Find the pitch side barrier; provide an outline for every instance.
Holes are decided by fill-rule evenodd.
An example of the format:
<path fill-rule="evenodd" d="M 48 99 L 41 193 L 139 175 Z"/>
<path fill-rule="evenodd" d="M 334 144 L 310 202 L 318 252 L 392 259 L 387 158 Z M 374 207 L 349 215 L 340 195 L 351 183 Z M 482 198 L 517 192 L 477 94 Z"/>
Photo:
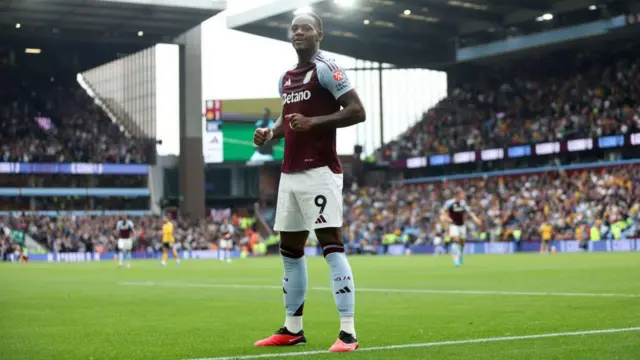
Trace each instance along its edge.
<path fill-rule="evenodd" d="M 392 183 L 407 184 L 415 184 L 446 181 L 471 179 L 484 177 L 507 176 L 514 176 L 549 172 L 562 170 L 566 171 L 573 170 L 585 170 L 597 168 L 603 168 L 628 165 L 636 165 L 640 164 L 640 159 L 632 159 L 630 160 L 625 160 L 601 162 L 575 164 L 569 165 L 553 166 L 549 166 L 533 168 L 506 170 L 466 174 L 449 175 L 432 177 L 425 177 L 408 179 L 397 181 L 392 181 Z M 640 172 L 637 180 L 640 181 Z"/>
<path fill-rule="evenodd" d="M 605 240 L 594 242 L 588 242 L 586 250 L 582 249 L 578 241 L 552 241 L 557 253 L 597 252 L 640 252 L 640 239 L 628 239 L 626 240 Z M 111 252 L 101 253 L 62 253 L 30 254 L 30 261 L 55 262 L 78 262 L 113 261 L 115 253 Z M 468 242 L 464 249 L 466 254 L 511 254 L 516 252 L 515 244 L 508 242 Z M 210 250 L 195 250 L 193 251 L 178 251 L 181 259 L 218 259 L 218 252 Z M 405 254 L 406 247 L 402 245 L 390 245 L 385 253 L 383 245 L 376 248 L 379 256 L 401 256 Z M 427 255 L 435 253 L 435 248 L 431 245 L 420 245 L 411 247 L 412 254 L 420 254 Z M 142 260 L 160 260 L 161 253 L 134 252 L 132 258 Z M 540 248 L 540 242 L 523 242 L 519 252 L 537 252 Z M 308 256 L 321 256 L 321 251 L 315 247 L 307 247 L 304 252 Z M 232 257 L 237 258 L 241 256 L 240 251 L 232 251 Z"/>

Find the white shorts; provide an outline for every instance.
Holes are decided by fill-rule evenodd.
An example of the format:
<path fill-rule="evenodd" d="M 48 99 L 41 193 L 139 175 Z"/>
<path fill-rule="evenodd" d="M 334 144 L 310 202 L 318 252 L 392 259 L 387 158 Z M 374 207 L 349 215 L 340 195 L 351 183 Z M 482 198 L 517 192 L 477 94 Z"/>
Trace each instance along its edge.
<path fill-rule="evenodd" d="M 342 227 L 343 221 L 343 199 L 342 195 L 343 183 L 343 175 L 333 173 L 327 166 L 290 174 L 282 173 L 279 186 L 274 230 L 292 232 L 312 230 L 320 228 Z"/>
<path fill-rule="evenodd" d="M 220 240 L 220 248 L 225 250 L 228 249 L 232 249 L 233 247 L 233 242 L 232 240 L 228 240 L 222 239 L 224 240 Z"/>
<path fill-rule="evenodd" d="M 450 224 L 449 227 L 449 236 L 453 238 L 453 237 L 457 237 L 460 239 L 465 240 L 466 238 L 466 228 L 464 225 L 460 226 L 454 224 Z"/>
<path fill-rule="evenodd" d="M 132 239 L 128 238 L 130 239 L 119 238 L 118 241 L 117 246 L 118 244 L 118 249 L 122 251 L 131 251 L 132 249 L 132 243 L 133 243 Z"/>

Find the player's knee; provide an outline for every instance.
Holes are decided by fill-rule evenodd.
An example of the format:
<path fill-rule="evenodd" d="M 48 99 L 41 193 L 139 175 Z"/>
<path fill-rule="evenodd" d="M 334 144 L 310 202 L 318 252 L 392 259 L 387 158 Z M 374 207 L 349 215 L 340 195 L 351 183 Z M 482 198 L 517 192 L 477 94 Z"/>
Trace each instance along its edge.
<path fill-rule="evenodd" d="M 304 248 L 308 234 L 307 232 L 302 233 L 298 234 L 296 233 L 287 233 L 281 232 L 280 249 L 281 255 L 290 258 L 300 258 L 304 256 Z"/>
<path fill-rule="evenodd" d="M 324 228 L 315 230 L 318 241 L 322 248 L 323 256 L 333 253 L 344 253 L 345 251 L 343 242 L 341 236 L 341 228 Z"/>
<path fill-rule="evenodd" d="M 294 246 L 289 245 L 291 244 L 281 244 L 280 247 L 280 252 L 282 256 L 290 258 L 300 258 L 304 256 L 304 247 Z"/>

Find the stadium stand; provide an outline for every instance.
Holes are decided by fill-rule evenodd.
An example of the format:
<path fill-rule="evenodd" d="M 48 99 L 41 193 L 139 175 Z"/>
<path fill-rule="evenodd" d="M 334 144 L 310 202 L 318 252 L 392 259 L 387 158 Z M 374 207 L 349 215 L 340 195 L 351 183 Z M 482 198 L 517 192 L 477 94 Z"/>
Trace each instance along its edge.
<path fill-rule="evenodd" d="M 439 214 L 445 201 L 454 196 L 455 188 L 460 187 L 466 190 L 467 200 L 473 212 L 479 216 L 483 223 L 482 227 L 472 225 L 470 240 L 513 241 L 513 230 L 521 230 L 521 241 L 540 241 L 539 229 L 545 223 L 550 223 L 554 228 L 557 240 L 587 239 L 590 227 L 597 223 L 601 224 L 600 232 L 603 239 L 618 239 L 622 237 L 640 237 L 640 187 L 637 181 L 632 180 L 640 171 L 640 165 L 627 166 L 567 171 L 556 171 L 525 175 L 484 177 L 465 180 L 415 185 L 394 185 L 386 187 L 359 187 L 355 185 L 345 193 L 345 233 L 352 248 L 370 244 L 380 244 L 386 234 L 396 234 L 395 241 L 421 244 L 433 242 L 434 237 L 443 235 L 445 228 L 439 221 Z"/>
<path fill-rule="evenodd" d="M 635 43 L 620 43 L 602 50 L 560 50 L 533 61 L 517 60 L 453 67 L 450 72 L 451 85 L 449 95 L 397 140 L 383 146 L 377 153 L 379 161 L 391 161 L 426 155 L 548 141 L 640 132 L 640 47 Z M 612 225 L 620 220 L 629 221 L 623 236 L 636 236 L 638 186 L 632 181 L 637 165 L 589 170 L 576 170 L 571 176 L 561 171 L 421 184 L 347 188 L 345 200 L 346 240 L 354 246 L 364 241 L 369 245 L 381 244 L 387 234 L 400 232 L 399 241 L 411 230 L 415 243 L 429 243 L 442 229 L 436 218 L 442 204 L 457 185 L 466 189 L 472 208 L 483 220 L 482 228 L 473 229 L 473 240 L 509 241 L 512 230 L 521 229 L 524 241 L 539 240 L 538 229 L 543 222 L 560 218 L 554 225 L 559 239 L 574 238 L 577 226 L 602 222 L 604 236 L 613 237 Z M 4 56 L 0 55 L 0 77 L 18 86 L 0 88 L 0 156 L 5 163 L 82 162 L 108 164 L 146 164 L 152 162 L 154 144 L 127 135 L 125 127 L 115 124 L 75 81 L 74 72 L 85 69 L 69 69 L 68 61 L 34 62 L 23 56 Z M 23 229 L 43 246 L 56 252 L 85 251 L 87 246 L 112 251 L 115 245 L 113 229 L 117 217 L 110 215 L 72 215 L 62 212 L 91 210 L 106 211 L 137 210 L 146 214 L 134 219 L 141 231 L 138 246 L 139 251 L 156 251 L 159 245 L 158 233 L 161 223 L 160 217 L 149 215 L 150 201 L 148 195 L 101 197 L 66 195 L 1 197 L 0 209 L 9 211 L 50 210 L 50 216 L 24 215 L 6 220 L 10 229 Z M 149 187 L 148 175 L 102 176 L 54 173 L 16 174 L 0 177 L 0 186 L 7 188 L 112 188 L 143 189 Z M 218 226 L 225 218 L 197 217 L 190 219 L 177 217 L 177 237 L 183 249 L 207 249 L 218 240 Z M 272 222 L 274 213 L 271 206 L 258 216 Z M 235 237 L 241 245 L 247 236 L 239 230 Z M 131 114 L 122 113 L 120 119 L 125 126 Z M 114 109 L 119 105 L 104 99 Z"/>
<path fill-rule="evenodd" d="M 534 62 L 519 62 L 496 67 L 474 68 L 474 72 L 467 71 L 450 89 L 449 96 L 424 115 L 421 121 L 396 140 L 385 145 L 378 153 L 378 160 L 397 160 L 437 153 L 503 147 L 511 145 L 580 138 L 590 138 L 607 135 L 624 134 L 640 130 L 640 47 L 633 43 L 626 43 L 617 48 L 600 51 L 593 50 L 570 54 L 552 54 Z"/>
<path fill-rule="evenodd" d="M 23 229 L 43 246 L 55 253 L 72 252 L 107 252 L 116 250 L 116 235 L 114 230 L 119 216 L 99 216 L 67 215 L 62 214 L 55 216 L 25 215 L 8 219 L 7 226 L 18 229 Z M 242 217 L 233 212 L 229 217 L 221 218 L 204 217 L 199 219 L 191 220 L 178 216 L 174 221 L 176 225 L 175 236 L 178 250 L 208 250 L 214 248 L 219 238 L 220 226 L 225 219 L 235 227 L 233 237 L 238 246 L 249 245 L 250 239 L 254 233 L 253 228 L 254 219 L 249 215 Z M 132 218 L 135 224 L 137 233 L 135 247 L 138 252 L 142 252 L 152 255 L 161 250 L 161 237 L 162 217 L 146 215 Z"/>
<path fill-rule="evenodd" d="M 1 162 L 85 162 L 108 163 L 147 163 L 147 152 L 143 141 L 125 135 L 121 128 L 110 120 L 78 84 L 68 77 L 59 76 L 54 68 L 40 70 L 23 67 L 19 64 L 0 64 L 0 77 L 18 86 L 0 88 L 0 140 L 2 144 L 0 154 Z"/>

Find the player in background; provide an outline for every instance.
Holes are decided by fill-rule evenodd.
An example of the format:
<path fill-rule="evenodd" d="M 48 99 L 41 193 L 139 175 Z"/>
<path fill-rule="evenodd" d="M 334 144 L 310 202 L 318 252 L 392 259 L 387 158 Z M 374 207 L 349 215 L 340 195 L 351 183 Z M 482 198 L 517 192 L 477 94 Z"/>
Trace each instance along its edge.
<path fill-rule="evenodd" d="M 235 231 L 233 225 L 229 224 L 228 219 L 224 219 L 224 221 L 220 228 L 220 233 L 219 248 L 218 253 L 220 261 L 225 261 L 230 264 L 231 261 L 231 251 L 233 248 L 233 242 L 232 237 Z"/>
<path fill-rule="evenodd" d="M 163 216 L 162 237 L 162 258 L 161 265 L 166 266 L 168 255 L 167 251 L 170 250 L 176 260 L 176 265 L 180 265 L 180 259 L 175 247 L 174 226 L 167 216 Z"/>
<path fill-rule="evenodd" d="M 274 161 L 274 147 L 279 144 L 280 140 L 274 140 L 266 143 L 262 146 L 258 147 L 250 159 L 250 161 Z M 265 107 L 263 110 L 263 118 L 255 122 L 256 129 L 263 129 L 272 128 L 275 123 L 271 118 L 271 113 L 270 109 Z"/>
<path fill-rule="evenodd" d="M 318 49 L 323 36 L 322 20 L 316 15 L 311 13 L 296 16 L 291 23 L 291 40 L 298 57 L 298 64 L 280 77 L 278 85 L 283 104 L 282 114 L 272 129 L 257 129 L 254 135 L 254 143 L 259 146 L 272 139 L 285 138 L 284 158 L 278 194 L 276 216 L 274 229 L 281 234 L 280 249 L 284 267 L 283 288 L 286 312 L 285 325 L 272 336 L 256 342 L 255 346 L 286 346 L 306 343 L 302 320 L 307 284 L 307 272 L 304 249 L 310 230 L 314 231 L 329 266 L 333 292 L 340 318 L 340 331 L 337 340 L 329 350 L 333 352 L 354 351 L 358 346 L 354 322 L 355 293 L 353 273 L 344 251 L 344 245 L 341 232 L 343 223 L 343 205 L 342 192 L 343 182 L 342 167 L 336 152 L 336 129 L 365 122 L 365 112 L 360 99 L 343 70 Z"/>
<path fill-rule="evenodd" d="M 444 226 L 439 222 L 437 222 L 434 229 L 433 245 L 434 249 L 434 255 L 438 256 L 446 253 L 446 250 L 443 243 L 444 243 L 444 239 L 445 235 Z"/>
<path fill-rule="evenodd" d="M 449 235 L 452 241 L 451 252 L 455 266 L 460 266 L 463 262 L 463 256 L 467 230 L 465 226 L 464 215 L 468 214 L 477 225 L 480 226 L 482 221 L 471 211 L 465 199 L 465 192 L 461 189 L 457 189 L 455 197 L 446 201 L 441 212 L 441 220 L 448 224 L 449 224 Z"/>
<path fill-rule="evenodd" d="M 133 244 L 134 229 L 134 225 L 131 220 L 127 219 L 127 215 L 122 215 L 121 219 L 116 223 L 116 231 L 118 238 L 117 246 L 119 251 L 118 262 L 118 266 L 122 267 L 125 260 L 127 268 L 131 267 L 132 250 Z"/>
<path fill-rule="evenodd" d="M 540 227 L 539 230 L 541 237 L 542 242 L 541 243 L 540 253 L 550 253 L 550 245 L 552 238 L 554 234 L 554 229 L 549 221 L 545 221 Z"/>

